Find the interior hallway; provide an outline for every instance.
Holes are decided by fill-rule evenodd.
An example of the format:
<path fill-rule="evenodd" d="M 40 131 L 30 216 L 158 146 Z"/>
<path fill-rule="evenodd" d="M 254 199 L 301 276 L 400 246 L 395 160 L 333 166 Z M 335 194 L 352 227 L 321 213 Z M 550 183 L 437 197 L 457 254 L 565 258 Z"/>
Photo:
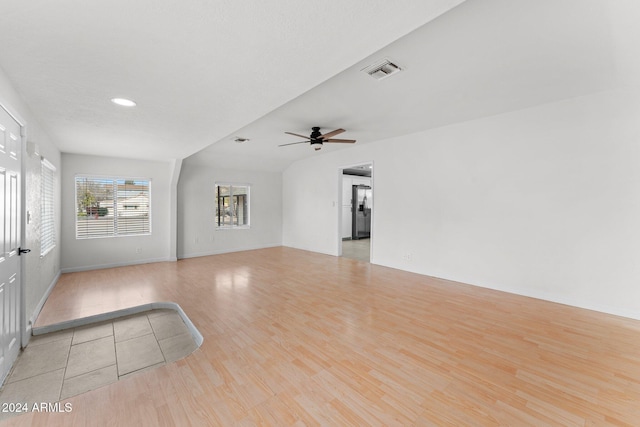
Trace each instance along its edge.
<path fill-rule="evenodd" d="M 342 255 L 343 257 L 366 262 L 370 262 L 370 238 L 365 239 L 351 240 L 342 240 Z"/>
<path fill-rule="evenodd" d="M 68 399 L 74 405 L 71 414 L 33 413 L 6 420 L 4 425 L 100 425 L 108 420 L 114 425 L 332 425 L 634 425 L 640 417 L 640 339 L 640 321 L 605 314 L 433 278 L 338 257 L 282 247 L 268 249 L 63 275 L 40 315 L 38 326 L 157 301 L 173 301 L 180 305 L 205 338 L 201 347 L 185 358 Z"/>

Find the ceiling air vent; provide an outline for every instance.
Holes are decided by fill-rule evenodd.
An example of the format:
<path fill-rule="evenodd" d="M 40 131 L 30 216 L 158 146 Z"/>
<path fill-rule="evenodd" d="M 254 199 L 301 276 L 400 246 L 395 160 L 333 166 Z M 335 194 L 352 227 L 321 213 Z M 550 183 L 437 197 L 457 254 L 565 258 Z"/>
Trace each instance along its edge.
<path fill-rule="evenodd" d="M 377 80 L 381 80 L 402 70 L 399 66 L 387 59 L 383 60 L 369 66 L 362 70 L 364 72 L 368 74 Z"/>

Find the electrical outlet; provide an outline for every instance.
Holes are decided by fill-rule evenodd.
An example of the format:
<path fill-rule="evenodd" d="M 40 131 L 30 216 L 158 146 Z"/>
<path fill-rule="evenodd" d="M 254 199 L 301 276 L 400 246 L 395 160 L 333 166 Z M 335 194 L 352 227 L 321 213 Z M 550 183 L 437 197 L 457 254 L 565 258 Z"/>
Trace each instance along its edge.
<path fill-rule="evenodd" d="M 136 254 L 141 254 L 142 250 L 142 248 L 138 247 L 135 249 Z"/>
<path fill-rule="evenodd" d="M 194 240 L 196 242 L 194 243 L 199 243 L 199 238 L 197 235 Z"/>

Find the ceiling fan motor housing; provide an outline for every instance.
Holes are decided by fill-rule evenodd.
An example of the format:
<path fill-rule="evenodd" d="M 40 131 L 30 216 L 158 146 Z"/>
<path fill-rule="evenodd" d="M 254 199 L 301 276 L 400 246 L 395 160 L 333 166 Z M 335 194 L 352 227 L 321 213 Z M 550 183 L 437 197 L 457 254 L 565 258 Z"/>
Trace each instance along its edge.
<path fill-rule="evenodd" d="M 312 132 L 310 135 L 310 144 L 316 151 L 320 150 L 323 144 L 323 140 L 322 135 L 320 131 L 320 127 L 312 127 Z"/>
<path fill-rule="evenodd" d="M 321 141 L 320 137 L 322 136 L 321 132 L 320 131 L 320 127 L 312 127 L 312 132 L 310 136 L 310 138 L 312 141 L 319 140 Z"/>

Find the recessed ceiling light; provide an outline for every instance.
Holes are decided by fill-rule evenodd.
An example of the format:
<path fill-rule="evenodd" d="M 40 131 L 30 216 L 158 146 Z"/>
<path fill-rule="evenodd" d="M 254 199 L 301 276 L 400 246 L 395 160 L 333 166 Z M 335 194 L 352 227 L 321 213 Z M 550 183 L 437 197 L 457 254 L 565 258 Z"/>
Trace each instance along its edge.
<path fill-rule="evenodd" d="M 129 107 L 133 107 L 137 105 L 134 101 L 128 99 L 122 98 L 112 98 L 111 101 L 115 104 L 122 106 Z"/>

